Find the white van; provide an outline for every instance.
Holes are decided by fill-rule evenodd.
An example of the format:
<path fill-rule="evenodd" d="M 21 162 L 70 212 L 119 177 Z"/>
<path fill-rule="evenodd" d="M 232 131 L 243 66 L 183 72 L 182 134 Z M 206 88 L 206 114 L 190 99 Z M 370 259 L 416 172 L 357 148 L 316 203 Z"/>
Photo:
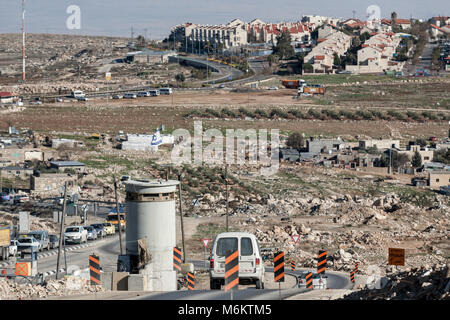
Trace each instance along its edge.
<path fill-rule="evenodd" d="M 160 94 L 164 94 L 169 95 L 173 93 L 172 88 L 160 88 L 159 90 Z"/>
<path fill-rule="evenodd" d="M 71 94 L 73 98 L 83 98 L 85 97 L 85 93 L 83 91 L 79 90 L 74 90 L 70 92 L 72 93 Z"/>
<path fill-rule="evenodd" d="M 265 269 L 260 252 L 259 245 L 255 236 L 252 234 L 244 232 L 225 232 L 217 235 L 213 242 L 210 260 L 210 286 L 211 290 L 216 289 L 220 289 L 222 284 L 224 286 L 225 266 L 225 258 L 228 250 L 234 251 L 239 250 L 239 284 L 246 285 L 255 284 L 257 289 L 264 289 L 264 279 Z"/>

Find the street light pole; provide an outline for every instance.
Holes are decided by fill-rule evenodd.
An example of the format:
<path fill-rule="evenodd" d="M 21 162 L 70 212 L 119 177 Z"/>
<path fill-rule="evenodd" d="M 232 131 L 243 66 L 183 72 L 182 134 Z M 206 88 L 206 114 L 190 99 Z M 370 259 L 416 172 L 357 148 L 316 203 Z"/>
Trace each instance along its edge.
<path fill-rule="evenodd" d="M 228 211 L 229 213 L 228 200 L 228 182 L 227 169 L 228 165 L 226 163 L 225 168 L 225 176 L 226 194 L 226 232 L 228 232 L 229 228 L 229 216 Z"/>
<path fill-rule="evenodd" d="M 63 231 L 64 227 L 64 218 L 66 209 L 66 205 L 67 185 L 67 180 L 64 185 L 64 189 L 63 208 L 62 215 L 60 223 L 60 236 L 58 250 L 57 262 L 56 275 L 56 279 L 58 279 L 60 262 L 61 250 L 63 246 L 63 239 L 64 235 Z M 64 243 L 65 245 L 65 240 Z"/>
<path fill-rule="evenodd" d="M 179 192 L 179 206 L 180 214 L 181 232 L 182 236 L 183 258 L 183 264 L 186 260 L 185 253 L 185 248 L 184 229 L 183 219 L 182 202 L 181 188 L 182 184 L 182 174 L 181 172 L 178 176 L 179 184 L 178 188 Z"/>
<path fill-rule="evenodd" d="M 114 175 L 114 183 L 115 197 L 115 201 L 117 213 L 118 223 L 119 236 L 120 250 L 120 254 L 122 255 L 124 254 L 122 242 L 122 235 L 120 213 L 118 202 L 117 185 L 116 177 Z"/>

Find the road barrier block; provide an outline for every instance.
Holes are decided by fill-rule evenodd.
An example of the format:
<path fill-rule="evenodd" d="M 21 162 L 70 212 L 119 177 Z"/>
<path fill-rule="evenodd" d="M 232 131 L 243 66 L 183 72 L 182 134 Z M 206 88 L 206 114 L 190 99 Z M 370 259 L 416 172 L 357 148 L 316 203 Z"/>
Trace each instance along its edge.
<path fill-rule="evenodd" d="M 173 267 L 175 271 L 180 271 L 181 273 L 181 252 L 180 248 L 176 247 L 174 247 L 173 250 Z"/>
<path fill-rule="evenodd" d="M 356 274 L 358 272 L 359 262 L 356 262 L 355 264 L 354 273 Z"/>
<path fill-rule="evenodd" d="M 355 283 L 355 272 L 353 271 L 351 272 L 350 273 L 350 277 L 351 283 Z"/>
<path fill-rule="evenodd" d="M 189 290 L 195 290 L 195 277 L 193 273 L 189 272 L 187 273 L 188 289 Z"/>
<path fill-rule="evenodd" d="M 314 273 L 310 272 L 306 275 L 305 279 L 306 281 L 306 288 L 311 289 L 313 289 L 313 282 L 312 284 L 313 279 L 313 277 L 312 279 L 313 274 Z"/>
<path fill-rule="evenodd" d="M 101 285 L 100 266 L 99 256 L 93 254 L 89 256 L 89 260 L 90 278 L 90 284 L 93 285 Z"/>
<path fill-rule="evenodd" d="M 284 282 L 285 275 L 284 266 L 284 252 L 280 251 L 281 252 L 277 252 L 274 257 L 274 282 Z"/>
<path fill-rule="evenodd" d="M 327 251 L 319 250 L 317 268 L 317 274 L 325 274 L 327 257 Z"/>
<path fill-rule="evenodd" d="M 296 265 L 294 260 L 291 260 L 291 271 L 295 271 Z"/>
<path fill-rule="evenodd" d="M 237 250 L 233 252 L 231 250 L 227 252 L 225 260 L 225 291 L 232 289 L 237 287 L 239 283 L 239 255 L 238 250 Z"/>

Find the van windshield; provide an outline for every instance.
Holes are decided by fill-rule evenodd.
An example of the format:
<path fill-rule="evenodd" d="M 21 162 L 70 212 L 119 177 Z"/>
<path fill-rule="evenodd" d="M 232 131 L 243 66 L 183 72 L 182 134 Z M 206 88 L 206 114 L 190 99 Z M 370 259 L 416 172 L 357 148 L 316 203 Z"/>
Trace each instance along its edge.
<path fill-rule="evenodd" d="M 35 239 L 40 240 L 41 240 L 41 235 L 37 233 L 30 233 L 29 235 L 33 236 Z"/>
<path fill-rule="evenodd" d="M 240 255 L 243 256 L 249 256 L 253 254 L 253 248 L 251 239 L 247 237 L 243 237 L 242 239 L 241 237 L 241 250 Z"/>
<path fill-rule="evenodd" d="M 234 237 L 230 238 L 231 237 L 227 238 L 221 238 L 219 239 L 217 244 L 216 255 L 221 256 L 226 256 L 228 250 L 235 251 L 238 249 L 238 239 Z"/>

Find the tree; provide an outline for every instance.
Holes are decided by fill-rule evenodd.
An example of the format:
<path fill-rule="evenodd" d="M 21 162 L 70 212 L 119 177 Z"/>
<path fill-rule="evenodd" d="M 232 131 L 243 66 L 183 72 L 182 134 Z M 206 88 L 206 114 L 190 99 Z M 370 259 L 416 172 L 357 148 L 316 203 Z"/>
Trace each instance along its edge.
<path fill-rule="evenodd" d="M 396 151 L 392 151 L 391 158 L 392 158 L 391 163 L 394 168 L 397 168 L 402 166 L 409 162 L 410 160 L 407 154 L 403 153 L 399 153 Z"/>
<path fill-rule="evenodd" d="M 145 38 L 141 35 L 139 35 L 136 40 L 136 46 L 139 47 L 145 47 L 146 42 Z"/>
<path fill-rule="evenodd" d="M 185 80 L 185 75 L 182 73 L 180 73 L 176 75 L 175 78 L 177 82 L 184 82 Z"/>
<path fill-rule="evenodd" d="M 420 153 L 417 151 L 415 151 L 411 162 L 413 167 L 417 168 L 422 166 L 422 161 Z"/>
<path fill-rule="evenodd" d="M 450 149 L 442 149 L 434 151 L 433 157 L 433 161 L 443 163 L 447 165 L 450 165 Z"/>
<path fill-rule="evenodd" d="M 334 54 L 333 52 L 334 60 L 333 64 L 336 66 L 340 66 L 342 62 L 340 56 L 335 52 Z"/>
<path fill-rule="evenodd" d="M 416 144 L 422 146 L 420 147 L 425 147 L 427 145 L 427 141 L 423 138 L 417 138 L 415 141 Z"/>
<path fill-rule="evenodd" d="M 277 42 L 276 46 L 273 47 L 273 54 L 277 54 L 280 58 L 281 59 L 287 59 L 295 55 L 295 53 L 294 49 L 291 44 L 292 40 L 289 31 L 284 31 L 278 36 L 277 37 Z"/>
<path fill-rule="evenodd" d="M 280 57 L 279 56 L 275 54 L 272 54 L 267 57 L 267 60 L 269 64 L 269 66 L 272 66 L 273 64 L 277 64 L 279 60 Z"/>
<path fill-rule="evenodd" d="M 286 145 L 289 147 L 299 150 L 303 148 L 304 144 L 304 140 L 303 136 L 299 133 L 297 132 L 293 132 L 288 138 Z"/>
<path fill-rule="evenodd" d="M 362 43 L 369 39 L 370 37 L 370 36 L 369 32 L 365 31 L 367 32 L 362 33 L 359 38 L 361 42 Z"/>

